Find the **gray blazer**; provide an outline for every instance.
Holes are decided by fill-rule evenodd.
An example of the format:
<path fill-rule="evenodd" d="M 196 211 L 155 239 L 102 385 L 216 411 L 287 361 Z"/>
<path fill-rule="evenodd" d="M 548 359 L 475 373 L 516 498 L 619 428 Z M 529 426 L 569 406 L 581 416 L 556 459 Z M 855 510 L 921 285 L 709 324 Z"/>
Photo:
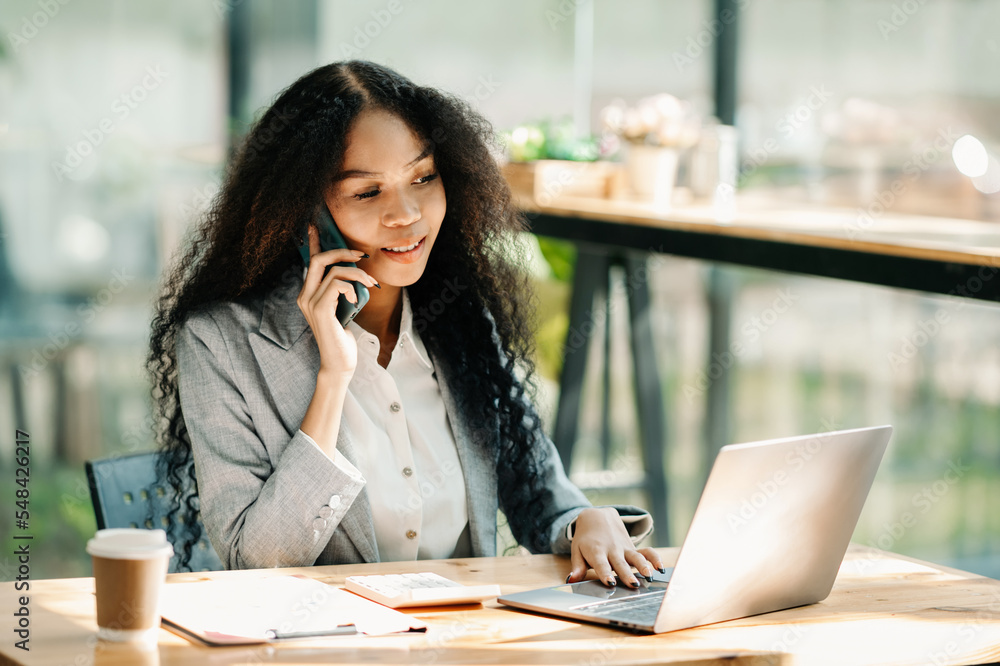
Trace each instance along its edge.
<path fill-rule="evenodd" d="M 246 305 L 227 301 L 200 310 L 189 317 L 177 336 L 177 356 L 181 407 L 192 445 L 198 481 L 202 519 L 212 543 L 227 568 L 285 567 L 379 561 L 371 510 L 363 480 L 344 473 L 298 429 L 314 392 L 321 357 L 311 331 L 296 302 L 303 278 L 288 273 L 285 283 Z M 477 420 L 449 390 L 454 370 L 445 359 L 431 355 L 465 478 L 469 520 L 468 541 L 473 556 L 495 556 L 498 498 L 496 462 L 490 453 L 499 431 L 477 426 Z M 543 509 L 553 553 L 569 553 L 570 543 L 565 534 L 567 526 L 590 502 L 567 478 L 553 444 L 545 437 L 546 455 L 543 469 L 550 494 Z M 356 449 L 365 444 L 353 438 L 348 424 L 342 424 L 336 449 L 354 465 Z M 628 526 L 636 541 L 651 531 L 651 521 L 641 508 L 617 507 L 623 516 L 643 516 L 637 523 Z M 507 516 L 514 526 L 520 517 Z"/>

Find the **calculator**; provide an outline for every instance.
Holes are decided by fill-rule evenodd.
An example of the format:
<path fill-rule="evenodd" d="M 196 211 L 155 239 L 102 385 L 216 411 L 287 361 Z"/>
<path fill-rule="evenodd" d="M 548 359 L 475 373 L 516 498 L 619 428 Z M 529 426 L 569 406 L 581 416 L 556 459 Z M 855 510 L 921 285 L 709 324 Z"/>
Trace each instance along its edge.
<path fill-rule="evenodd" d="M 466 586 L 434 573 L 416 573 L 352 576 L 346 578 L 346 590 L 391 608 L 478 603 L 484 600 L 497 597 L 501 594 L 499 584 Z"/>

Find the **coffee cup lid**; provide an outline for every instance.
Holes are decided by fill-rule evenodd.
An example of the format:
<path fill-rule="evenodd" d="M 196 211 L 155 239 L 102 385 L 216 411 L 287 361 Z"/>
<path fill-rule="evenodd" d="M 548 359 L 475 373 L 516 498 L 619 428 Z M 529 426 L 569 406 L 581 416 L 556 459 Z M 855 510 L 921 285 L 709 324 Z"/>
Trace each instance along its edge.
<path fill-rule="evenodd" d="M 173 555 L 173 548 L 167 539 L 165 531 L 161 529 L 150 530 L 129 528 L 113 528 L 98 531 L 93 538 L 88 541 L 86 549 L 89 555 L 113 559 L 146 559 L 165 556 L 169 557 Z"/>

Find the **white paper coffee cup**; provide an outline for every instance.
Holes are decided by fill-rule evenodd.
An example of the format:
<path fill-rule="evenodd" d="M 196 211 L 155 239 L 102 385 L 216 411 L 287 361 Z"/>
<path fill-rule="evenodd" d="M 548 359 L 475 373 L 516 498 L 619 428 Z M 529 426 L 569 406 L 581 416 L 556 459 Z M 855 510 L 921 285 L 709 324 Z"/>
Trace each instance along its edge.
<path fill-rule="evenodd" d="M 101 639 L 119 642 L 156 642 L 160 624 L 159 601 L 173 548 L 167 540 L 165 530 L 152 530 L 116 528 L 98 531 L 87 544 L 87 551 L 92 557 L 95 581 L 98 635 Z"/>

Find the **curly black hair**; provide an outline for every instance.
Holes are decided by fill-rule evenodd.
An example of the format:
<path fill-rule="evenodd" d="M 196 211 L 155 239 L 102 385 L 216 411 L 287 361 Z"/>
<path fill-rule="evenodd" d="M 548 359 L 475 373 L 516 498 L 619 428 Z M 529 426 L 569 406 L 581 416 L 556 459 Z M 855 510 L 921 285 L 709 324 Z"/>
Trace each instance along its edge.
<path fill-rule="evenodd" d="M 188 568 L 192 545 L 201 538 L 196 479 L 190 441 L 179 399 L 176 348 L 177 334 L 191 311 L 210 303 L 260 298 L 303 267 L 296 246 L 328 183 L 341 166 L 347 133 L 361 110 L 383 110 L 398 115 L 433 151 L 435 163 L 445 187 L 448 208 L 423 276 L 408 289 L 414 316 L 414 325 L 428 349 L 463 371 L 450 373 L 457 383 L 452 392 L 475 408 L 464 410 L 483 418 L 472 426 L 500 433 L 495 440 L 500 509 L 507 515 L 519 515 L 515 539 L 534 553 L 550 550 L 548 527 L 536 501 L 546 494 L 538 459 L 541 426 L 530 400 L 534 391 L 532 350 L 532 297 L 528 277 L 519 267 L 514 233 L 525 227 L 490 149 L 496 140 L 490 124 L 464 101 L 432 88 L 419 86 L 390 69 L 362 60 L 320 66 L 289 86 L 254 125 L 227 170 L 222 189 L 188 245 L 168 272 L 156 305 L 147 363 L 159 422 L 160 477 L 168 480 L 174 492 L 170 524 L 184 523 L 185 529 L 174 527 L 171 536 L 179 552 L 179 569 Z M 442 310 L 442 296 L 459 285 L 461 295 Z"/>

